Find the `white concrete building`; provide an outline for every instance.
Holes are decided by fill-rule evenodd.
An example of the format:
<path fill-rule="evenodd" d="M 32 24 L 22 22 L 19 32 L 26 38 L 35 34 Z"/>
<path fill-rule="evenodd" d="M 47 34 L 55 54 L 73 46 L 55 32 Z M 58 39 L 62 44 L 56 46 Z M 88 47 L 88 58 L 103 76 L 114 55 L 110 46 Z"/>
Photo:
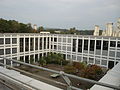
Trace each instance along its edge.
<path fill-rule="evenodd" d="M 35 23 L 33 26 L 34 31 L 35 30 L 37 30 L 37 25 Z"/>
<path fill-rule="evenodd" d="M 106 26 L 106 31 L 105 29 L 102 33 L 102 36 L 107 36 L 120 37 L 120 19 L 119 17 L 115 27 L 113 27 L 113 23 L 107 23 Z"/>
<path fill-rule="evenodd" d="M 100 29 L 98 25 L 95 25 L 94 36 L 99 36 L 99 29 Z"/>
<path fill-rule="evenodd" d="M 47 55 L 50 52 L 54 52 L 63 54 L 64 58 L 68 60 L 72 60 L 80 62 L 86 62 L 89 64 L 96 64 L 100 66 L 112 68 L 114 65 L 120 61 L 120 38 L 118 37 L 100 36 L 92 36 L 84 35 L 86 36 L 78 35 L 60 34 L 49 34 L 31 33 L 6 33 L 2 34 L 1 32 L 0 37 L 0 55 L 6 57 L 13 58 L 18 60 L 22 60 L 27 63 L 31 62 L 30 61 L 30 58 L 34 58 L 35 60 L 34 62 L 38 61 L 40 57 Z M 6 62 L 9 63 L 11 62 Z"/>

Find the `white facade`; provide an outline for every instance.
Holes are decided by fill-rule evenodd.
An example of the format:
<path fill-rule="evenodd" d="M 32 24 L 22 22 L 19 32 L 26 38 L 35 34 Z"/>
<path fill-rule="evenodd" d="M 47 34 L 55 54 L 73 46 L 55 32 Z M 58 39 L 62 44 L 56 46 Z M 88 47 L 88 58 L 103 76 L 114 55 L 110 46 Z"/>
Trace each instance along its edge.
<path fill-rule="evenodd" d="M 95 25 L 94 36 L 99 36 L 99 29 L 100 29 L 98 25 Z"/>
<path fill-rule="evenodd" d="M 107 23 L 106 26 L 106 31 L 105 29 L 102 33 L 102 36 L 107 36 L 120 37 L 120 19 L 119 17 L 115 27 L 113 27 L 113 23 Z"/>
<path fill-rule="evenodd" d="M 37 30 L 37 25 L 35 23 L 33 26 L 34 31 L 35 30 Z"/>
<path fill-rule="evenodd" d="M 120 38 L 110 37 L 96 36 L 98 37 L 93 36 L 89 36 L 85 35 L 86 36 L 77 35 L 59 34 L 45 34 L 27 33 L 6 33 L 4 34 L 0 34 L 0 55 L 3 56 L 19 60 L 23 60 L 24 62 L 29 63 L 30 62 L 30 58 L 34 58 L 35 60 L 34 62 L 38 61 L 40 57 L 41 57 L 48 54 L 50 52 L 54 52 L 63 54 L 65 59 L 70 60 L 72 60 L 80 62 L 86 62 L 89 64 L 96 64 L 100 66 L 107 67 L 111 68 L 112 67 L 117 63 L 120 61 Z"/>

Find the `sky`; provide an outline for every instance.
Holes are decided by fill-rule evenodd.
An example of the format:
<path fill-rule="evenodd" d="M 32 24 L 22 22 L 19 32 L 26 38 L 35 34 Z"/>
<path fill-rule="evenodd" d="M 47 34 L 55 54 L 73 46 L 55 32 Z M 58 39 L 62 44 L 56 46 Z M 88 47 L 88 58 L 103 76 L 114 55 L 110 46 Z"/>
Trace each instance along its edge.
<path fill-rule="evenodd" d="M 37 24 L 37 26 L 41 26 L 51 28 L 64 28 L 68 29 L 72 27 L 76 27 L 76 29 L 81 30 L 87 30 L 94 29 L 95 24 L 100 26 L 100 29 L 105 29 L 105 24 L 109 22 L 111 22 L 115 23 L 120 16 L 120 0 L 0 0 L 0 18 L 3 18 L 9 20 L 16 20 L 20 22 L 25 23 Z"/>

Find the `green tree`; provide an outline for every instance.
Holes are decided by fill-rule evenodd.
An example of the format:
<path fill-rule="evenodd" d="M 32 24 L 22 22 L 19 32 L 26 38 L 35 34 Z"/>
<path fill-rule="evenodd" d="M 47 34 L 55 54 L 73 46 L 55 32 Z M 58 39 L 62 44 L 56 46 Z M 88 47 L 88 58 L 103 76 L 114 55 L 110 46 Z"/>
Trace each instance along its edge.
<path fill-rule="evenodd" d="M 31 24 L 18 23 L 20 22 L 13 20 L 5 20 L 1 18 L 0 21 L 0 33 L 29 33 L 33 32 L 33 30 L 31 26 Z"/>
<path fill-rule="evenodd" d="M 70 34 L 72 34 L 76 33 L 76 28 L 74 27 L 72 28 L 70 28 Z"/>
<path fill-rule="evenodd" d="M 38 27 L 38 32 L 44 31 L 44 27 L 43 26 L 39 26 L 41 27 Z"/>

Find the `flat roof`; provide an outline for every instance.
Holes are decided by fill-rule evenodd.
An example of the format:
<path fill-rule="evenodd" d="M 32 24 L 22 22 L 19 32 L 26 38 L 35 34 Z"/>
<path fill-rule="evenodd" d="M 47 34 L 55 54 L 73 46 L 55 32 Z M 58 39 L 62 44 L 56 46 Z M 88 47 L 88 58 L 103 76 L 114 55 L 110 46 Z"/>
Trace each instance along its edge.
<path fill-rule="evenodd" d="M 40 89 L 40 90 L 63 90 L 59 88 L 51 85 L 37 80 L 32 78 L 21 74 L 21 73 L 14 70 L 10 70 L 2 67 L 0 67 L 0 72 L 4 73 L 5 75 L 4 75 L 0 73 L 0 78 L 2 78 L 3 79 L 3 77 L 10 80 L 10 81 L 17 82 L 18 85 L 20 82 L 16 81 L 15 80 L 19 80 L 19 81 L 23 82 L 31 86 Z M 11 79 L 8 77 L 7 76 L 13 77 L 12 78 L 14 78 L 14 79 Z M 6 77 L 5 75 L 7 75 Z M 14 79 L 16 79 L 14 80 Z M 24 84 L 23 85 L 24 85 Z M 25 85 L 26 86 L 26 85 Z M 29 87 L 29 86 L 28 87 Z"/>
<path fill-rule="evenodd" d="M 42 33 L 44 34 L 38 33 L 0 33 L 0 36 L 6 35 L 10 36 L 8 35 L 51 35 L 64 36 L 75 36 L 76 38 L 76 36 L 80 37 L 78 36 L 83 37 L 93 37 L 94 38 L 95 37 L 100 38 L 104 37 L 102 38 L 114 38 L 112 39 L 119 38 L 120 40 L 120 37 L 106 36 L 101 36 L 87 35 L 81 35 L 67 34 L 53 34 L 49 33 L 51 34 L 47 33 L 49 34 L 45 33 L 46 34 Z"/>

